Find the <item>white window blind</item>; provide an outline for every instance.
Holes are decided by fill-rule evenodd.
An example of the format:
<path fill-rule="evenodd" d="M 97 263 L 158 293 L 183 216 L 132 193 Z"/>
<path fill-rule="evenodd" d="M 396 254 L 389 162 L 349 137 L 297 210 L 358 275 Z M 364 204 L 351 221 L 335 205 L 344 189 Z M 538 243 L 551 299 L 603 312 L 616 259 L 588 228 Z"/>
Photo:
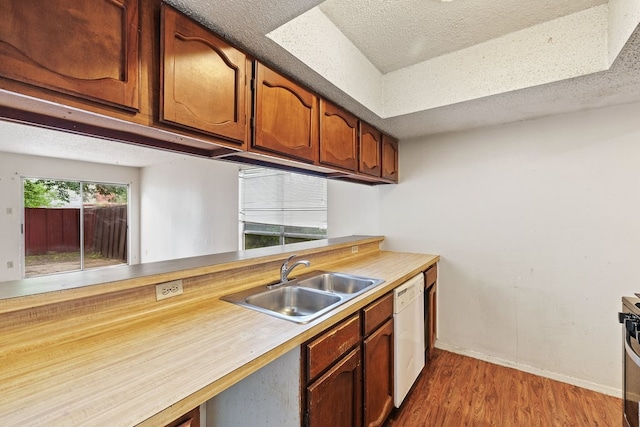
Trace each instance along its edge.
<path fill-rule="evenodd" d="M 240 222 L 256 223 L 300 227 L 308 227 L 326 230 L 327 226 L 327 185 L 325 179 L 293 173 L 258 167 L 250 167 L 240 169 Z"/>

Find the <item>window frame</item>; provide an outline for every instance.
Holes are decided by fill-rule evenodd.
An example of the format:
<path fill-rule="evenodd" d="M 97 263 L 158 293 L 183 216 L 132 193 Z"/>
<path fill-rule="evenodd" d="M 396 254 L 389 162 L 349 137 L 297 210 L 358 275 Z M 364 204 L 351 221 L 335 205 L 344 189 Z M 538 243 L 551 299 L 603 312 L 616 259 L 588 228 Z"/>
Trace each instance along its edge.
<path fill-rule="evenodd" d="M 241 229 L 242 237 L 241 246 L 243 250 L 246 250 L 246 241 L 247 235 L 263 236 L 278 237 L 280 246 L 287 244 L 286 238 L 301 239 L 304 241 L 319 240 L 327 238 L 326 228 L 324 234 L 316 234 L 291 231 L 292 228 L 300 228 L 302 227 L 284 225 L 249 222 L 241 221 Z M 247 225 L 256 226 L 262 226 L 278 228 L 278 231 L 259 230 L 253 229 L 247 229 Z M 305 227 L 311 229 L 314 227 Z M 315 230 L 320 230 L 319 228 L 315 228 Z"/>

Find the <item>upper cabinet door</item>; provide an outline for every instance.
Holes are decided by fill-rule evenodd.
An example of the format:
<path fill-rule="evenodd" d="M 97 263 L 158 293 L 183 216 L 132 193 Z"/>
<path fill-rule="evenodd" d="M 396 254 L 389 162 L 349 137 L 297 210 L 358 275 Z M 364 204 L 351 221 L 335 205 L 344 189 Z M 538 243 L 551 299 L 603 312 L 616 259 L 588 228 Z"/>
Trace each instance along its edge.
<path fill-rule="evenodd" d="M 359 172 L 376 177 L 381 177 L 381 133 L 371 126 L 364 122 L 360 122 L 360 151 Z"/>
<path fill-rule="evenodd" d="M 319 160 L 320 164 L 342 168 L 352 171 L 357 171 L 357 165 L 358 119 L 353 115 L 321 98 L 320 103 L 320 143 Z"/>
<path fill-rule="evenodd" d="M 255 104 L 255 133 L 251 148 L 260 151 L 278 154 L 312 163 L 317 163 L 318 157 L 318 100 L 316 95 L 266 67 L 260 63 L 256 63 Z"/>
<path fill-rule="evenodd" d="M 383 134 L 382 139 L 383 144 L 382 149 L 382 177 L 397 183 L 398 181 L 398 141 L 390 136 Z"/>
<path fill-rule="evenodd" d="M 139 50 L 138 41 L 139 19 L 138 0 L 1 0 L 0 5 L 0 76 L 92 100 L 137 110 L 139 106 L 138 85 Z"/>
<path fill-rule="evenodd" d="M 242 142 L 246 141 L 246 86 L 246 55 L 212 34 L 211 32 L 174 9 L 163 4 L 162 13 L 162 60 L 161 121 L 169 122 L 232 140 Z"/>

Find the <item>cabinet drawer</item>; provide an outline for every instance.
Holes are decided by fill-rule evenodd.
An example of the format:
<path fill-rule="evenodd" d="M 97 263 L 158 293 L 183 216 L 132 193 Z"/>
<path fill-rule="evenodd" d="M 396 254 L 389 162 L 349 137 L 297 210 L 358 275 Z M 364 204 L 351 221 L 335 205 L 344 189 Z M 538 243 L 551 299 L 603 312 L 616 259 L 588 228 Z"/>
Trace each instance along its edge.
<path fill-rule="evenodd" d="M 327 331 L 313 341 L 306 345 L 306 351 L 308 363 L 307 379 L 310 381 L 323 371 L 336 360 L 360 341 L 360 334 L 359 313 L 351 317 Z"/>
<path fill-rule="evenodd" d="M 366 307 L 363 309 L 364 323 L 364 335 L 367 336 L 373 332 L 376 328 L 382 324 L 393 315 L 393 294 L 389 293 Z"/>
<path fill-rule="evenodd" d="M 199 407 L 197 407 L 185 414 L 179 418 L 168 424 L 164 427 L 200 427 L 200 411 Z"/>
<path fill-rule="evenodd" d="M 437 265 L 433 265 L 432 267 L 428 269 L 425 273 L 425 287 L 428 288 L 432 285 L 436 283 L 437 277 Z"/>

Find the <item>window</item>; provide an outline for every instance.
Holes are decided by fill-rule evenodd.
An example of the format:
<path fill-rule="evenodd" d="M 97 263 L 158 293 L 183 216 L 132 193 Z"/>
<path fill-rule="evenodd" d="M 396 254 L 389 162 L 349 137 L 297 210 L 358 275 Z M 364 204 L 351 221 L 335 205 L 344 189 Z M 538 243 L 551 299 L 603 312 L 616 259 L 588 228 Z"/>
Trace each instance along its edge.
<path fill-rule="evenodd" d="M 24 223 L 24 277 L 29 277 L 80 270 L 84 270 L 128 263 L 128 185 L 117 184 L 32 178 L 23 178 Z"/>
<path fill-rule="evenodd" d="M 326 179 L 259 167 L 242 167 L 239 174 L 240 208 L 240 249 L 247 249 L 327 238 L 327 188 Z"/>

